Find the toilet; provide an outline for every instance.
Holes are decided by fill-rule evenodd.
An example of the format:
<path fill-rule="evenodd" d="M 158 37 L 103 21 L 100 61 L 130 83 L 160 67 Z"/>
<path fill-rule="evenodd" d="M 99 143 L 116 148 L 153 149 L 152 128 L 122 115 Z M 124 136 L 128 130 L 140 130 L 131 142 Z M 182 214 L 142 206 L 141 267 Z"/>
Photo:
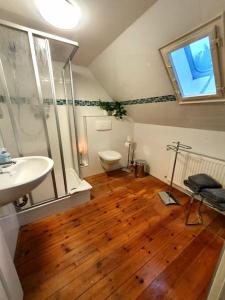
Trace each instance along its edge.
<path fill-rule="evenodd" d="M 104 150 L 106 151 L 102 151 L 98 152 L 99 157 L 103 168 L 107 171 L 109 171 L 117 169 L 121 167 L 119 163 L 122 156 L 119 152 L 110 150 Z"/>

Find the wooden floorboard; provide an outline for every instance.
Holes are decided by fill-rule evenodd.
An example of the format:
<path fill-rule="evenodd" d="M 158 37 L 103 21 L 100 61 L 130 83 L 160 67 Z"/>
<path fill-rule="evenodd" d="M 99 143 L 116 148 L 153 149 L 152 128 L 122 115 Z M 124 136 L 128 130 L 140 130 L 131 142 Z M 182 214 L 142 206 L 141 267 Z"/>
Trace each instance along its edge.
<path fill-rule="evenodd" d="M 207 207 L 203 206 L 204 225 L 192 226 L 184 226 L 184 210 L 187 203 L 188 197 L 179 191 L 173 191 L 182 205 L 164 206 L 157 195 L 159 191 L 167 189 L 166 184 L 151 176 L 137 179 L 132 174 L 128 174 L 121 171 L 116 171 L 109 174 L 101 174 L 87 178 L 88 182 L 93 185 L 92 199 L 89 203 L 21 227 L 15 260 L 16 267 L 25 293 L 25 299 L 39 300 L 50 299 L 61 299 L 65 300 L 80 299 L 86 300 L 91 299 L 98 300 L 109 299 L 128 300 L 137 299 L 141 300 L 150 299 L 174 299 L 197 300 L 204 299 L 221 250 L 225 239 L 225 218 Z M 195 218 L 194 210 L 191 218 Z"/>

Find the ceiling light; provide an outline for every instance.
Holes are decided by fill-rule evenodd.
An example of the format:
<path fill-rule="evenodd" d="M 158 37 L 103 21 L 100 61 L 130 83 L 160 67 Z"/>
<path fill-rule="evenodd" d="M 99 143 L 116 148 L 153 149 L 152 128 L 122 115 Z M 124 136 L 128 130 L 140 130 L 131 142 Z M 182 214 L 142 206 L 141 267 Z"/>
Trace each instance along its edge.
<path fill-rule="evenodd" d="M 58 28 L 65 29 L 71 29 L 78 25 L 79 22 L 81 18 L 81 11 L 79 7 L 76 3 L 72 2 L 69 0 L 36 0 L 36 4 L 43 18 L 49 23 Z"/>

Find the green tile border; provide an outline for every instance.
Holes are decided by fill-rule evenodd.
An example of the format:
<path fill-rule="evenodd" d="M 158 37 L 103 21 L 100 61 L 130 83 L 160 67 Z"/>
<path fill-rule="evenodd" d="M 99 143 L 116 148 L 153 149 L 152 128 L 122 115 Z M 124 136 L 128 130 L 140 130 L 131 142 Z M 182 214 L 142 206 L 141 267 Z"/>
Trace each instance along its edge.
<path fill-rule="evenodd" d="M 132 100 L 128 100 L 122 101 L 123 106 L 124 105 L 130 105 L 145 104 L 156 103 L 169 102 L 176 101 L 176 97 L 173 95 L 165 95 L 163 96 L 151 97 L 145 98 L 141 98 Z M 86 106 L 93 107 L 100 106 L 100 99 L 98 100 L 81 100 L 76 99 L 74 102 L 75 106 Z M 29 99 L 25 98 L 26 97 L 22 97 L 19 99 L 20 103 L 25 104 L 29 103 Z M 57 105 L 65 105 L 67 100 L 63 99 L 57 99 Z M 44 104 L 49 104 L 49 105 L 53 104 L 53 99 L 49 99 L 48 98 L 44 99 Z M 0 95 L 0 103 L 4 103 L 5 101 L 4 96 Z M 18 100 L 18 98 L 12 97 L 11 96 L 11 101 L 16 103 Z M 71 104 L 73 103 L 72 100 L 69 100 L 68 103 Z"/>
<path fill-rule="evenodd" d="M 100 104 L 101 100 L 74 100 L 75 106 L 100 106 Z"/>
<path fill-rule="evenodd" d="M 152 103 L 169 102 L 176 101 L 176 99 L 175 95 L 167 95 L 163 96 L 160 96 L 147 98 L 143 98 L 132 100 L 128 100 L 121 102 L 124 104 L 122 105 L 127 105 L 144 104 Z"/>

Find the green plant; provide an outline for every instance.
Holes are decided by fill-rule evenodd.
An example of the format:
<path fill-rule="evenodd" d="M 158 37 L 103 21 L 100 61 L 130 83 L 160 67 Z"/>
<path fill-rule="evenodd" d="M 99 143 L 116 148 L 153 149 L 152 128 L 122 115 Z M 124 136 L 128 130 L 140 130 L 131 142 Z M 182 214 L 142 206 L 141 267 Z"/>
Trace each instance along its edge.
<path fill-rule="evenodd" d="M 100 108 L 108 112 L 112 112 L 114 111 L 114 107 L 113 102 L 110 102 L 100 101 Z"/>
<path fill-rule="evenodd" d="M 123 119 L 123 117 L 127 115 L 127 111 L 126 110 L 122 104 L 122 103 L 117 101 L 107 102 L 100 101 L 100 108 L 107 111 L 108 112 L 112 114 L 112 115 L 118 119 Z"/>

